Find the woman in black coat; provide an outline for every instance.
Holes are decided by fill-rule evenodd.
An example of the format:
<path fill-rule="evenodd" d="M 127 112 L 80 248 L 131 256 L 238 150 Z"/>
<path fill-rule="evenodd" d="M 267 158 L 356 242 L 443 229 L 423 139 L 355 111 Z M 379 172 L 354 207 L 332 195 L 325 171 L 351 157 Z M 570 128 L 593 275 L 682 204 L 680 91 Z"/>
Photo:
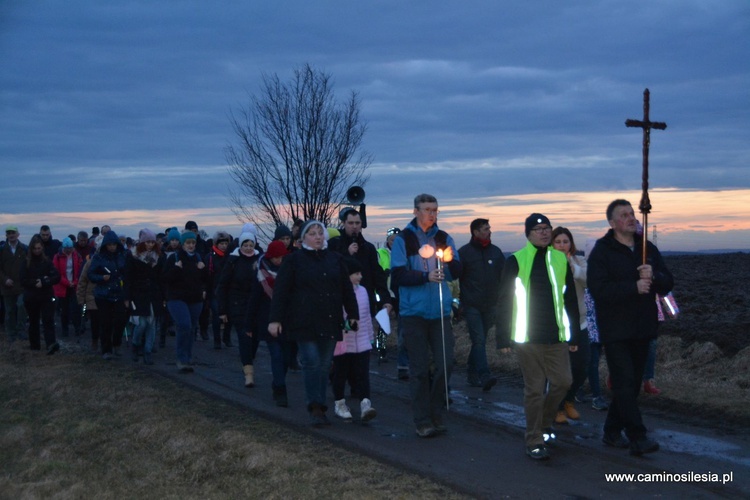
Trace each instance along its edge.
<path fill-rule="evenodd" d="M 240 234 L 239 247 L 234 250 L 224 265 L 216 291 L 217 297 L 219 316 L 224 323 L 233 325 L 237 333 L 240 357 L 245 377 L 245 387 L 254 387 L 254 369 L 253 365 L 255 354 L 257 350 L 257 339 L 247 335 L 244 330 L 250 297 L 257 270 L 257 265 L 260 254 L 256 248 L 256 234 L 248 232 Z"/>
<path fill-rule="evenodd" d="M 30 346 L 32 350 L 40 350 L 40 320 L 42 324 L 47 350 L 47 354 L 51 355 L 59 350 L 59 345 L 56 341 L 54 326 L 54 298 L 53 285 L 59 283 L 61 276 L 44 253 L 44 246 L 40 237 L 36 235 L 31 239 L 26 261 L 20 271 L 20 281 L 24 291 L 24 305 L 28 314 Z"/>
<path fill-rule="evenodd" d="M 276 338 L 282 332 L 291 340 L 297 341 L 306 395 L 306 402 L 313 426 L 328 425 L 326 398 L 328 376 L 336 342 L 343 339 L 343 311 L 346 310 L 351 329 L 356 330 L 359 317 L 357 301 L 342 255 L 327 250 L 327 232 L 322 223 L 311 219 L 305 223 L 300 230 L 302 249 L 285 257 L 276 279 L 269 318 L 268 333 Z"/>
<path fill-rule="evenodd" d="M 128 297 L 131 309 L 131 320 L 134 324 L 132 343 L 132 358 L 134 362 L 138 362 L 140 353 L 143 353 L 144 364 L 153 364 L 152 353 L 156 330 L 156 318 L 162 316 L 164 298 L 159 280 L 164 264 L 165 259 L 156 242 L 156 235 L 150 229 L 142 229 L 139 234 L 139 240 L 126 262 L 126 280 L 129 284 L 128 291 Z"/>

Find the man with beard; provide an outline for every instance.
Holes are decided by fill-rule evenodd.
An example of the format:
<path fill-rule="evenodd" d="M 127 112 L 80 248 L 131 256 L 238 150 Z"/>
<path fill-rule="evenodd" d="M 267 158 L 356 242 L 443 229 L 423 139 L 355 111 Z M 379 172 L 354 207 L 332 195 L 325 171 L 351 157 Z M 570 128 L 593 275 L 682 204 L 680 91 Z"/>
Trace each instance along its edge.
<path fill-rule="evenodd" d="M 459 254 L 462 265 L 462 273 L 459 279 L 460 285 L 460 298 L 472 345 L 468 359 L 468 384 L 473 387 L 481 387 L 484 392 L 489 391 L 496 384 L 497 379 L 491 375 L 486 356 L 486 343 L 488 331 L 495 325 L 495 308 L 499 294 L 499 286 L 505 259 L 501 249 L 491 243 L 491 229 L 488 219 L 478 218 L 470 223 L 471 241 L 459 249 Z"/>

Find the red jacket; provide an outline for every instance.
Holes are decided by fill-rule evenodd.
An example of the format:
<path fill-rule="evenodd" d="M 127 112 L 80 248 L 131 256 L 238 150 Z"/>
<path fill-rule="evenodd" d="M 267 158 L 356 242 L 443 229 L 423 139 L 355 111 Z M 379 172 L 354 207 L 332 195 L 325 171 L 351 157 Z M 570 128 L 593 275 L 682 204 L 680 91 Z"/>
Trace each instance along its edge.
<path fill-rule="evenodd" d="M 62 279 L 58 283 L 53 286 L 55 297 L 62 298 L 66 297 L 69 288 L 76 289 L 83 264 L 83 260 L 79 254 L 75 250 L 68 257 L 62 250 L 53 256 L 53 265 L 60 275 Z M 67 275 L 67 268 L 68 258 L 73 258 L 73 280 L 69 282 Z"/>

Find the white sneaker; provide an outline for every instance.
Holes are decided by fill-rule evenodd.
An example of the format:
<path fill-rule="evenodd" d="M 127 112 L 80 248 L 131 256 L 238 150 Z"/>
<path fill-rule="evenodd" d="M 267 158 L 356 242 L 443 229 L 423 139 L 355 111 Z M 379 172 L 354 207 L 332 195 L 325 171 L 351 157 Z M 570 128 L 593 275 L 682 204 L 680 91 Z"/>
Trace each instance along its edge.
<path fill-rule="evenodd" d="M 366 422 L 374 418 L 377 414 L 376 410 L 371 406 L 371 402 L 368 398 L 364 398 L 361 402 L 361 421 Z"/>
<path fill-rule="evenodd" d="M 335 415 L 340 418 L 349 420 L 353 418 L 350 410 L 346 403 L 345 399 L 335 400 Z"/>

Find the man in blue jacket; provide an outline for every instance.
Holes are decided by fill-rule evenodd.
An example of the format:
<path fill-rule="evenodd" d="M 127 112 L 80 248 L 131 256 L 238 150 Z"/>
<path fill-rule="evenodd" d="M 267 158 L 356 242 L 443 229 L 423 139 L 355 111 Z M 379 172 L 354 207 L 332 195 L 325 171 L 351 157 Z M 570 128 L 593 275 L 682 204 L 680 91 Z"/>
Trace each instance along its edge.
<path fill-rule="evenodd" d="M 445 391 L 453 362 L 454 341 L 450 319 L 452 298 L 447 282 L 459 278 L 461 267 L 453 239 L 437 226 L 438 207 L 437 198 L 428 194 L 419 194 L 414 199 L 414 219 L 400 232 L 393 245 L 391 256 L 392 286 L 399 289 L 400 321 L 403 325 L 404 338 L 409 357 L 410 387 L 413 415 L 417 434 L 421 437 L 430 437 L 446 432 L 442 417 L 447 401 Z M 443 254 L 444 264 L 438 265 L 438 251 Z M 430 373 L 431 355 L 433 370 Z"/>

